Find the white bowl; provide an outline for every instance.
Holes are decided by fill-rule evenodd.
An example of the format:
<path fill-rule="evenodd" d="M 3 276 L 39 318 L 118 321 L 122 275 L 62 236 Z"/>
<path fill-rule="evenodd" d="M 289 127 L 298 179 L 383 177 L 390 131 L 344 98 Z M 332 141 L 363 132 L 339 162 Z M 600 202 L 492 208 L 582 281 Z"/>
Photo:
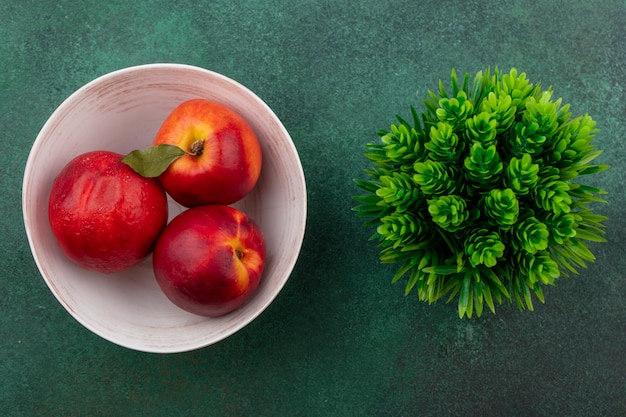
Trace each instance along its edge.
<path fill-rule="evenodd" d="M 83 326 L 105 339 L 130 349 L 159 353 L 183 352 L 207 346 L 219 341 L 241 329 L 258 316 L 276 297 L 287 281 L 297 260 L 304 235 L 306 219 L 306 188 L 304 175 L 297 151 L 287 131 L 272 110 L 250 90 L 225 76 L 201 68 L 179 64 L 151 64 L 122 69 L 100 77 L 76 91 L 59 106 L 42 128 L 30 152 L 23 180 L 23 213 L 26 231 L 34 259 L 47 285 L 64 308 Z M 84 270 L 70 262 L 58 247 L 48 222 L 47 207 L 52 183 L 60 171 L 73 157 L 90 150 L 109 150 L 124 154 L 150 145 L 162 121 L 180 102 L 197 97 L 218 101 L 234 109 L 249 122 L 259 137 L 263 153 L 262 173 L 254 190 L 234 206 L 246 212 L 261 227 L 266 239 L 267 261 L 261 284 L 252 299 L 238 310 L 219 318 L 205 318 L 188 313 L 175 306 L 163 294 L 154 279 L 150 257 L 128 270 L 114 275 L 105 275 Z M 170 219 L 184 209 L 170 200 Z"/>

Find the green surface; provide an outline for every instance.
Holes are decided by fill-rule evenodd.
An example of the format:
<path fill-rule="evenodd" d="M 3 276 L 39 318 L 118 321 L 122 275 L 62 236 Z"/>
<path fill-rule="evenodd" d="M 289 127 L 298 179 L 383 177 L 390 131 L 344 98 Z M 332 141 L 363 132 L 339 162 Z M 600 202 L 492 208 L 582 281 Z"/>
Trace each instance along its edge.
<path fill-rule="evenodd" d="M 626 416 L 625 223 L 624 172 L 626 4 L 621 0 L 532 1 L 272 1 L 0 1 L 0 119 L 4 148 L 0 158 L 1 214 L 0 275 L 0 415 L 11 416 Z M 21 216 L 21 181 L 29 149 L 47 118 L 66 97 L 85 83 L 112 70 L 153 61 L 187 63 L 217 71 L 248 86 L 272 107 L 291 134 L 300 155 L 308 182 L 309 219 L 301 257 L 289 282 L 274 303 L 252 324 L 218 344 L 188 354 L 160 355 L 134 352 L 105 341 L 82 327 L 62 308 L 45 285 L 30 254 Z M 397 113 L 407 115 L 411 103 L 421 109 L 421 100 L 440 78 L 448 79 L 451 67 L 471 74 L 488 66 L 517 67 L 535 81 L 554 86 L 555 94 L 571 104 L 574 115 L 591 113 L 601 130 L 595 144 L 606 151 L 598 161 L 614 167 L 592 181 L 609 191 L 609 204 L 597 207 L 597 212 L 609 216 L 607 244 L 591 244 L 598 261 L 580 274 L 546 290 L 546 304 L 537 303 L 535 313 L 520 313 L 514 305 L 502 307 L 495 316 L 486 311 L 480 319 L 459 320 L 455 304 L 426 305 L 403 295 L 403 285 L 390 285 L 393 268 L 379 265 L 375 245 L 367 240 L 371 233 L 351 211 L 356 190 L 352 181 L 369 165 L 362 154 L 365 143 L 376 140 L 376 130 L 388 127 Z"/>

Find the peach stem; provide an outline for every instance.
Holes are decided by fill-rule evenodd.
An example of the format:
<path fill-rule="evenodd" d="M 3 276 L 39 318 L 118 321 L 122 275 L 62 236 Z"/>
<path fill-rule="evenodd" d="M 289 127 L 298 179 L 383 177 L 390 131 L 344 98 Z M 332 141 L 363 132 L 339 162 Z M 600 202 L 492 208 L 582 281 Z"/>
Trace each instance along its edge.
<path fill-rule="evenodd" d="M 190 150 L 190 154 L 194 156 L 200 156 L 203 152 L 205 139 L 198 139 L 191 144 Z"/>

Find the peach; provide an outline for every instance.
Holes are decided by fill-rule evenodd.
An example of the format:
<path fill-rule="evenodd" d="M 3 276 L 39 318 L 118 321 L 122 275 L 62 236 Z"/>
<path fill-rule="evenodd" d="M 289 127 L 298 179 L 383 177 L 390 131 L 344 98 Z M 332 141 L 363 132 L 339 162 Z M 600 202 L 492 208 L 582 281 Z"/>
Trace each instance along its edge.
<path fill-rule="evenodd" d="M 94 151 L 79 155 L 68 163 L 54 181 L 49 199 L 48 216 L 52 231 L 61 249 L 70 260 L 84 268 L 104 273 L 114 273 L 131 267 L 147 256 L 152 250 L 158 236 L 165 226 L 168 218 L 168 208 L 166 194 L 157 180 L 142 177 L 121 161 L 122 155 L 106 151 Z"/>
<path fill-rule="evenodd" d="M 160 182 L 171 197 L 183 206 L 190 207 L 206 204 L 231 204 L 241 199 L 253 189 L 259 177 L 262 163 L 261 148 L 257 137 L 251 126 L 237 113 L 223 104 L 203 99 L 191 99 L 177 106 L 163 122 L 153 142 L 154 146 L 164 144 L 177 146 L 186 153 L 173 161 L 159 177 Z"/>
<path fill-rule="evenodd" d="M 199 315 L 213 317 L 224 315 L 242 306 L 256 291 L 260 282 L 265 264 L 265 241 L 260 228 L 244 213 L 232 207 L 223 205 L 205 205 L 187 209 L 170 221 L 156 243 L 153 256 L 153 267 L 156 280 L 166 296 L 177 306 L 189 312 Z"/>

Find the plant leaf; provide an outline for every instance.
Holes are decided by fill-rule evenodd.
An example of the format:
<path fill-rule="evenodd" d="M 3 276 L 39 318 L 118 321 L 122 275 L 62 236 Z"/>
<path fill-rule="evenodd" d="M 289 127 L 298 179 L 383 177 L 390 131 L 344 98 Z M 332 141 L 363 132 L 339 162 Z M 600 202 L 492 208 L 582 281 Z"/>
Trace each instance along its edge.
<path fill-rule="evenodd" d="M 606 242 L 608 241 L 604 238 L 594 233 L 579 227 L 576 231 L 576 236 L 582 239 L 590 241 L 599 242 Z"/>
<path fill-rule="evenodd" d="M 392 284 L 396 282 L 404 275 L 415 266 L 415 263 L 410 259 L 409 258 L 403 265 L 396 273 L 392 279 L 391 282 Z"/>
<path fill-rule="evenodd" d="M 422 277 L 421 271 L 418 269 L 414 269 L 411 273 L 409 277 L 408 281 L 405 287 L 405 296 L 409 294 L 415 285 Z"/>
<path fill-rule="evenodd" d="M 476 280 L 474 284 L 474 308 L 476 312 L 476 316 L 479 317 L 482 315 L 483 307 L 483 282 L 479 280 Z"/>
<path fill-rule="evenodd" d="M 489 285 L 485 285 L 482 287 L 483 291 L 483 297 L 485 302 L 488 306 L 492 313 L 495 314 L 495 307 L 491 293 L 491 291 Z"/>
<path fill-rule="evenodd" d="M 175 145 L 161 144 L 141 150 L 134 150 L 122 158 L 122 161 L 128 165 L 136 172 L 144 177 L 149 178 L 157 177 L 165 171 L 173 161 L 186 154 L 186 151 Z"/>
<path fill-rule="evenodd" d="M 424 268 L 423 269 L 424 272 L 429 273 L 435 273 L 441 275 L 449 275 L 454 274 L 458 272 L 456 266 L 452 265 L 453 266 L 432 266 Z"/>
<path fill-rule="evenodd" d="M 460 319 L 468 312 L 470 296 L 471 273 L 466 273 L 463 281 L 459 298 L 458 307 L 458 311 Z"/>

